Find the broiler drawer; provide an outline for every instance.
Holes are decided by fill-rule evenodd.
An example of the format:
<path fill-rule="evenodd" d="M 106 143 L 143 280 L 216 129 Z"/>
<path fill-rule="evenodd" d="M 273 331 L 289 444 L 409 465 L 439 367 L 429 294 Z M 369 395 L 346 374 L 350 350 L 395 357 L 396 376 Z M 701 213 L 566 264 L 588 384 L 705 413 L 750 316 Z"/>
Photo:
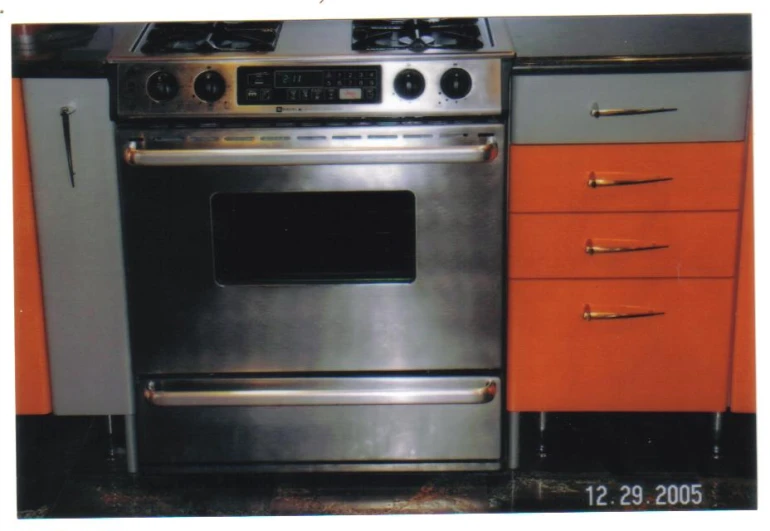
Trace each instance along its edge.
<path fill-rule="evenodd" d="M 672 213 L 516 214 L 510 215 L 509 242 L 509 277 L 514 278 L 604 278 L 659 277 L 683 278 L 694 277 L 730 277 L 734 275 L 738 216 L 738 212 L 678 212 Z"/>
<path fill-rule="evenodd" d="M 517 144 L 571 144 L 590 143 L 738 141 L 744 138 L 750 76 L 748 71 L 721 72 L 561 75 L 517 75 L 513 77 L 511 142 Z"/>
<path fill-rule="evenodd" d="M 684 280 L 531 280 L 511 281 L 509 285 L 508 396 L 507 407 L 511 411 L 723 411 L 726 405 L 732 314 L 733 279 L 688 279 Z"/>
<path fill-rule="evenodd" d="M 743 173 L 745 147 L 742 142 L 719 143 L 562 145 L 510 146 L 509 209 L 514 212 L 586 212 L 619 211 L 726 210 L 739 208 L 741 177 Z"/>
<path fill-rule="evenodd" d="M 210 376 L 190 378 L 153 378 L 138 382 L 137 390 L 138 452 L 140 467 L 248 466 L 279 470 L 451 470 L 499 468 L 501 453 L 500 415 L 502 406 L 500 378 L 485 376 L 404 376 L 239 378 Z"/>

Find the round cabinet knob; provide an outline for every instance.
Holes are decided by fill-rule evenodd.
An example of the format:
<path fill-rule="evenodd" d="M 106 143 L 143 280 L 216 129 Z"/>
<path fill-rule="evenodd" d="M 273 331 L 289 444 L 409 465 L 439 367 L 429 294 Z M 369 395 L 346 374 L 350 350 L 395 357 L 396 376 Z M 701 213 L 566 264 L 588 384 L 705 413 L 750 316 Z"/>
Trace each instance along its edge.
<path fill-rule="evenodd" d="M 405 69 L 398 73 L 394 80 L 394 90 L 402 98 L 410 100 L 419 97 L 423 92 L 425 88 L 425 81 L 424 77 L 419 71 L 412 69 Z"/>
<path fill-rule="evenodd" d="M 440 86 L 443 93 L 448 97 L 454 99 L 459 99 L 465 97 L 470 91 L 472 87 L 472 80 L 470 75 L 466 70 L 459 68 L 453 68 L 446 71 L 442 76 L 440 82 Z"/>
<path fill-rule="evenodd" d="M 194 93 L 202 100 L 211 103 L 216 101 L 222 97 L 225 91 L 226 86 L 225 81 L 221 74 L 216 71 L 208 70 L 198 75 L 194 82 Z"/>
<path fill-rule="evenodd" d="M 171 73 L 159 71 L 152 74 L 148 79 L 146 87 L 147 93 L 153 100 L 160 102 L 165 102 L 174 98 L 177 94 L 179 90 L 179 83 Z M 126 89 L 131 91 L 131 82 L 126 84 Z"/>

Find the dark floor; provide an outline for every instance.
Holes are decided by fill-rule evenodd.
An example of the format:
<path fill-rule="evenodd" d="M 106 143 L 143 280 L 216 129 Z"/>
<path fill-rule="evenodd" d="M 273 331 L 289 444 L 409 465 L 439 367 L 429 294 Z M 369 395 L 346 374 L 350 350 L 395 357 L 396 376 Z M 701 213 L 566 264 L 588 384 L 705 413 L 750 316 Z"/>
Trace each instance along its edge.
<path fill-rule="evenodd" d="M 19 518 L 69 518 L 135 516 L 192 516 L 452 513 L 722 509 L 756 509 L 756 487 L 755 416 L 725 415 L 719 460 L 712 459 L 711 416 L 658 414 L 549 414 L 545 440 L 540 439 L 538 415 L 522 416 L 521 468 L 515 473 L 356 474 L 256 474 L 238 475 L 130 476 L 126 471 L 121 418 L 115 418 L 113 436 L 109 435 L 105 417 L 66 417 L 44 416 L 17 417 L 18 511 Z"/>

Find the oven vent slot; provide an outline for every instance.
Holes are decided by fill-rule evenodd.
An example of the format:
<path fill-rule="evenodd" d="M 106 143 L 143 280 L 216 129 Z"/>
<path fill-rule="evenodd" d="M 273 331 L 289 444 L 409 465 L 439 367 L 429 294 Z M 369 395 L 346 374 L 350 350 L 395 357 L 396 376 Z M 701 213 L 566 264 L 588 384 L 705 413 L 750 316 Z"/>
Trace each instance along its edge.
<path fill-rule="evenodd" d="M 333 141 L 334 140 L 359 140 L 363 138 L 359 135 L 336 135 L 332 136 Z"/>
<path fill-rule="evenodd" d="M 390 135 L 378 134 L 376 135 L 368 135 L 367 139 L 375 139 L 379 140 L 384 139 L 397 139 L 399 135 Z"/>
<path fill-rule="evenodd" d="M 184 141 L 184 138 L 179 136 L 157 136 L 152 138 L 152 142 L 175 143 L 180 143 Z"/>
<path fill-rule="evenodd" d="M 488 133 L 478 133 L 478 137 L 481 138 L 486 138 L 493 137 L 496 135 L 493 133 L 486 132 Z"/>
<path fill-rule="evenodd" d="M 302 141 L 324 140 L 326 140 L 327 137 L 323 135 L 306 135 L 302 136 L 297 136 L 296 139 Z"/>
<path fill-rule="evenodd" d="M 287 136 L 261 136 L 260 139 L 262 141 L 287 141 L 291 139 L 291 137 Z"/>
<path fill-rule="evenodd" d="M 403 137 L 405 139 L 416 139 L 433 138 L 433 134 L 404 134 Z"/>
<path fill-rule="evenodd" d="M 252 136 L 227 136 L 223 139 L 228 142 L 253 142 L 255 138 Z"/>
<path fill-rule="evenodd" d="M 469 133 L 462 133 L 456 132 L 458 133 L 447 133 L 439 135 L 441 139 L 442 138 L 450 138 L 463 137 L 467 137 Z"/>
<path fill-rule="evenodd" d="M 216 142 L 218 141 L 218 137 L 214 136 L 207 137 L 197 136 L 192 136 L 188 138 L 192 142 Z"/>

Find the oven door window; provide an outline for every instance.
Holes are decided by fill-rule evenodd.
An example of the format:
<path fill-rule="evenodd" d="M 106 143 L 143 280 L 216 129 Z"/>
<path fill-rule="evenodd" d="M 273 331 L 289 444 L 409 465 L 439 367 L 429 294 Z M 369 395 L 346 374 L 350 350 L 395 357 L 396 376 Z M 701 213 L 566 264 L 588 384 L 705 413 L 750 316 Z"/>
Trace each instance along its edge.
<path fill-rule="evenodd" d="M 277 283 L 406 283 L 414 281 L 416 272 L 415 195 L 408 191 L 385 191 L 379 192 L 247 193 L 219 193 L 212 196 L 211 205 L 215 278 L 220 285 Z"/>

